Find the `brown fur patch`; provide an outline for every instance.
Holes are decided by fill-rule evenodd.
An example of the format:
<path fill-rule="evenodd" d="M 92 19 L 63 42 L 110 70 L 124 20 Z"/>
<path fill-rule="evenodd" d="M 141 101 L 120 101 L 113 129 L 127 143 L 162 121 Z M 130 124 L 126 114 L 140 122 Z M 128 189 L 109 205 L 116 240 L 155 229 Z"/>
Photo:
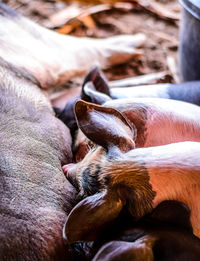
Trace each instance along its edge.
<path fill-rule="evenodd" d="M 108 189 L 115 190 L 119 197 L 124 203 L 124 204 L 128 209 L 132 216 L 136 219 L 138 219 L 147 213 L 151 212 L 153 208 L 153 200 L 156 194 L 152 189 L 152 187 L 149 181 L 150 179 L 148 173 L 148 171 L 145 167 L 144 163 L 140 164 L 141 163 L 136 161 L 134 162 L 122 162 L 116 160 L 104 168 L 102 171 L 103 174 L 100 177 L 100 181 L 103 182 L 109 176 Z"/>
<path fill-rule="evenodd" d="M 101 169 L 103 165 L 104 155 L 105 155 L 105 151 L 103 148 L 99 147 L 97 148 L 93 148 L 80 163 L 78 163 L 74 173 L 71 175 L 74 175 L 75 184 L 77 185 L 80 191 L 80 195 L 85 197 L 95 193 L 99 191 L 102 186 L 102 185 L 99 181 L 99 174 L 101 173 Z"/>

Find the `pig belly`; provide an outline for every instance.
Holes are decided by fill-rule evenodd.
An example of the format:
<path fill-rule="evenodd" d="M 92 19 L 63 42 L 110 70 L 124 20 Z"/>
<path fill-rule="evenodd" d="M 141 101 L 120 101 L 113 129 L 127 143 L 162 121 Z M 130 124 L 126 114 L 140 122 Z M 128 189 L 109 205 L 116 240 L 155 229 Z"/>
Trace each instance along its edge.
<path fill-rule="evenodd" d="M 71 185 L 65 178 L 61 168 L 61 163 L 70 163 L 72 158 L 71 147 L 71 137 L 68 129 L 60 120 L 56 119 L 50 106 L 48 101 L 31 78 L 11 65 L 0 59 L 0 142 L 0 261 L 39 261 L 70 260 L 70 254 L 62 239 L 62 228 L 67 216 L 71 209 L 73 201 L 76 195 L 75 189 Z"/>
<path fill-rule="evenodd" d="M 6 261 L 11 260 L 15 261 L 20 260 L 66 260 L 68 253 L 64 246 L 62 239 L 62 227 L 71 208 L 71 200 L 75 195 L 75 191 L 65 178 L 61 170 L 61 165 L 59 157 L 60 152 L 57 147 L 56 140 L 45 137 L 45 130 L 42 131 L 42 126 L 37 122 L 25 122 L 19 119 L 15 124 L 13 119 L 9 119 L 11 123 L 0 127 L 5 128 L 0 134 L 1 135 L 0 152 L 0 193 L 1 197 L 0 204 L 0 256 L 2 261 Z M 48 126 L 46 136 L 50 135 L 55 130 Z M 1 122 L 3 122 L 3 117 L 1 117 Z"/>

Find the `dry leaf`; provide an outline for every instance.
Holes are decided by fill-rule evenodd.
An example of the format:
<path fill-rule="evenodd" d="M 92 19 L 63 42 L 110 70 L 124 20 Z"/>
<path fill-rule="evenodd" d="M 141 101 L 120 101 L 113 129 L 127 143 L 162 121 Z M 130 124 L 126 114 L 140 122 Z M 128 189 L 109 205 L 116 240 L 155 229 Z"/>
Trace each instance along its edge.
<path fill-rule="evenodd" d="M 86 16 L 104 11 L 109 10 L 112 8 L 111 5 L 101 5 L 86 7 L 80 6 L 76 4 L 74 4 L 70 6 L 65 8 L 62 10 L 50 16 L 49 19 L 53 27 L 57 27 L 66 24 L 64 23 L 69 23 L 75 19 L 77 19 L 81 20 Z"/>
<path fill-rule="evenodd" d="M 163 78 L 167 75 L 167 72 L 165 71 L 163 72 L 161 72 L 149 74 L 133 77 L 122 79 L 120 80 L 110 81 L 109 84 L 110 87 L 122 87 L 127 86 L 125 87 L 134 86 L 145 84 L 148 84 L 155 83 L 159 80 Z"/>
<path fill-rule="evenodd" d="M 91 28 L 95 28 L 96 25 L 93 19 L 90 15 L 86 16 L 85 16 L 81 18 L 79 18 L 84 25 L 85 26 L 88 28 L 93 29 Z"/>
<path fill-rule="evenodd" d="M 54 17 L 50 20 L 53 21 L 53 25 L 54 27 L 58 27 L 62 22 L 62 24 L 66 23 L 65 25 L 58 29 L 56 31 L 63 34 L 66 34 L 70 32 L 82 24 L 89 28 L 95 28 L 96 25 L 92 17 L 91 18 L 91 14 L 93 14 L 111 9 L 112 7 L 113 6 L 107 4 L 105 5 L 99 5 L 90 7 L 80 8 L 76 8 L 76 13 L 75 11 L 73 12 L 77 14 L 75 16 L 71 16 L 68 14 L 69 19 L 67 21 L 67 18 L 65 19 L 65 12 L 67 15 L 68 8 L 62 12 L 60 16 L 60 12 L 56 15 L 52 16 Z M 64 11 L 64 15 L 63 13 Z"/>
<path fill-rule="evenodd" d="M 68 25 L 68 24 L 63 26 L 60 28 L 55 31 L 61 34 L 69 34 L 71 32 L 80 25 L 80 22 L 76 21 L 78 22 L 71 24 L 73 25 Z"/>
<path fill-rule="evenodd" d="M 159 3 L 152 0 L 151 1 L 147 0 L 130 0 L 130 2 L 134 2 L 138 4 L 141 7 L 152 13 L 161 18 L 167 20 L 174 21 L 178 21 L 180 18 L 180 14 L 172 11 L 168 9 L 163 5 Z"/>
<path fill-rule="evenodd" d="M 79 16 L 82 11 L 82 8 L 76 4 L 73 4 L 56 13 L 50 16 L 49 19 L 52 27 L 58 27 L 63 25 L 71 19 L 75 18 L 75 17 Z"/>
<path fill-rule="evenodd" d="M 114 0 L 61 0 L 68 3 L 73 2 L 78 2 L 86 4 L 94 5 L 99 4 L 113 4 L 119 2 L 128 2 L 130 1 L 126 1 L 120 0 L 122 1 Z"/>
<path fill-rule="evenodd" d="M 169 56 L 167 56 L 167 64 L 170 71 L 172 75 L 175 82 L 175 83 L 179 83 L 180 81 L 179 76 L 178 78 L 177 66 L 176 62 L 174 58 L 175 57 Z"/>

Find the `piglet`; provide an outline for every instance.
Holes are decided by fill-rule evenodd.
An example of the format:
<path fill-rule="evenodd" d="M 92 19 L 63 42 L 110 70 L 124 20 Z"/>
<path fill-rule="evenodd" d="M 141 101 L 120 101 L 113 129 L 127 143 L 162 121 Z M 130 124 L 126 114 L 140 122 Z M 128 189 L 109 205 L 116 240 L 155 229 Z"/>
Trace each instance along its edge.
<path fill-rule="evenodd" d="M 77 162 L 83 159 L 92 144 L 84 134 L 83 128 L 91 131 L 101 127 L 102 131 L 102 135 L 98 135 L 99 139 L 97 142 L 98 145 L 99 140 L 104 140 L 104 129 L 109 129 L 116 128 L 116 134 L 120 128 L 124 128 L 124 123 L 121 127 L 122 122 L 128 121 L 136 147 L 145 147 L 162 145 L 182 141 L 200 141 L 200 107 L 189 103 L 169 99 L 149 98 L 133 98 L 131 99 L 126 99 L 112 100 L 107 102 L 102 106 L 82 101 L 77 101 L 75 108 L 76 115 L 80 129 L 77 133 L 74 145 L 74 153 Z M 95 123 L 93 120 L 93 115 L 95 115 Z M 122 121 L 122 116 L 124 120 Z"/>
<path fill-rule="evenodd" d="M 143 85 L 131 87 L 126 87 L 126 86 L 119 88 L 110 88 L 109 83 L 101 69 L 98 67 L 93 67 L 89 72 L 85 78 L 82 89 L 81 98 L 86 101 L 93 102 L 98 104 L 102 104 L 106 102 L 108 98 L 104 96 L 106 100 L 98 99 L 99 93 L 106 95 L 113 99 L 128 98 L 146 98 L 144 97 L 153 98 L 164 98 L 184 101 L 198 105 L 200 105 L 200 81 L 193 81 L 176 84 L 165 83 L 149 85 Z M 114 81 L 115 85 L 119 81 Z"/>
<path fill-rule="evenodd" d="M 96 240 L 103 230 L 119 217 L 120 213 L 125 210 L 131 215 L 133 220 L 137 221 L 150 212 L 163 201 L 168 200 L 176 200 L 185 203 L 191 209 L 191 215 L 190 219 L 194 234 L 200 238 L 200 205 L 198 199 L 200 196 L 199 185 L 200 187 L 200 163 L 199 159 L 200 147 L 200 143 L 187 141 L 174 143 L 161 146 L 134 149 L 134 143 L 130 129 L 123 121 L 124 127 L 118 128 L 111 123 L 110 127 L 99 125 L 87 128 L 86 122 L 81 122 L 79 125 L 86 136 L 99 145 L 88 153 L 82 161 L 69 167 L 65 165 L 63 169 L 69 179 L 79 191 L 79 195 L 84 199 L 77 204 L 68 217 L 64 230 L 66 237 L 70 243 L 78 241 L 91 241 Z M 90 123 L 97 124 L 95 122 L 98 118 L 98 114 L 94 110 L 91 114 Z"/>
<path fill-rule="evenodd" d="M 172 84 L 168 83 L 149 85 L 143 85 L 132 87 L 110 88 L 109 83 L 104 74 L 100 68 L 95 66 L 89 72 L 86 76 L 82 85 L 82 88 L 80 92 L 80 95 L 66 103 L 66 104 L 63 110 L 59 110 L 58 117 L 68 126 L 70 130 L 75 143 L 78 144 L 80 143 L 79 138 L 83 140 L 78 133 L 78 141 L 76 141 L 76 136 L 78 128 L 77 123 L 75 118 L 74 109 L 75 104 L 79 98 L 85 101 L 101 105 L 113 99 L 136 98 L 159 98 L 177 100 L 183 101 L 195 104 L 200 106 L 200 81 L 188 82 L 177 84 Z M 75 145 L 75 152 L 77 149 L 77 145 Z M 116 83 L 119 81 L 115 81 Z"/>

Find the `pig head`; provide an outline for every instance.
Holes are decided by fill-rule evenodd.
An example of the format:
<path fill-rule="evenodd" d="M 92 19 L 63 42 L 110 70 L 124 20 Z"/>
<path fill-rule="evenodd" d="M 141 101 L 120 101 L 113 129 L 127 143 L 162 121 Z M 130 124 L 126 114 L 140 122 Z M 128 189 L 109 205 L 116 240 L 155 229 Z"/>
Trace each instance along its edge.
<path fill-rule="evenodd" d="M 0 146 L 0 235 L 0 259 L 3 261 L 12 261 L 27 260 L 36 261 L 43 260 L 47 261 L 54 260 L 70 260 L 70 255 L 68 250 L 62 240 L 62 228 L 67 215 L 72 207 L 76 193 L 75 189 L 71 185 L 65 178 L 61 170 L 61 164 L 71 161 L 72 157 L 71 150 L 71 139 L 68 128 L 61 121 L 56 118 L 48 100 L 38 87 L 40 85 L 33 76 L 17 68 L 0 58 L 0 120 L 1 124 L 0 135 L 1 139 Z"/>

